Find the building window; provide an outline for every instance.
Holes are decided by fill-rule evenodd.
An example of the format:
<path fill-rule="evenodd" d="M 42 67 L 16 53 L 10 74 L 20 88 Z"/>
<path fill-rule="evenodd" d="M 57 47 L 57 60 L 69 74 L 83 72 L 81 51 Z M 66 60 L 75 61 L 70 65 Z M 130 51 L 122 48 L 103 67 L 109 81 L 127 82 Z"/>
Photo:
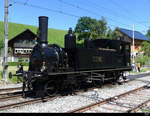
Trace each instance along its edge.
<path fill-rule="evenodd" d="M 27 49 L 19 48 L 15 48 L 14 53 L 17 54 L 30 54 L 32 51 L 32 49 Z"/>

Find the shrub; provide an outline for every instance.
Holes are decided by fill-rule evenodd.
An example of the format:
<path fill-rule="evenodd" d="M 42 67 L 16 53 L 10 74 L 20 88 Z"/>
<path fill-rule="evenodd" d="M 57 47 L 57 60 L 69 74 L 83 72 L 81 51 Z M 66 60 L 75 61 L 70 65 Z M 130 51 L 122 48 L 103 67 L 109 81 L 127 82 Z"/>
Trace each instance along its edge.
<path fill-rule="evenodd" d="M 149 61 L 150 63 L 150 57 L 141 55 L 138 55 L 136 58 L 136 62 L 141 64 L 141 66 L 146 65 Z"/>
<path fill-rule="evenodd" d="M 18 83 L 23 82 L 23 78 L 21 77 L 18 78 L 17 76 L 13 76 L 12 79 L 9 80 L 13 83 Z"/>
<path fill-rule="evenodd" d="M 17 66 L 18 64 L 18 62 L 8 62 L 8 66 Z M 28 66 L 30 64 L 27 62 L 22 62 L 23 66 Z"/>

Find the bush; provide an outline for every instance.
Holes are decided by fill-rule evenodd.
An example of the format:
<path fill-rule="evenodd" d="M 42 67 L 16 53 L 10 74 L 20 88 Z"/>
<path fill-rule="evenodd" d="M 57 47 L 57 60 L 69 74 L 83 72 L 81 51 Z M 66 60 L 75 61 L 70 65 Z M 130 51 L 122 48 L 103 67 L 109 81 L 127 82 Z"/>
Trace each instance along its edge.
<path fill-rule="evenodd" d="M 141 66 L 146 65 L 147 65 L 148 62 L 150 62 L 150 57 L 141 55 L 138 55 L 136 58 L 136 62 L 141 64 Z"/>
<path fill-rule="evenodd" d="M 18 62 L 8 62 L 8 66 L 17 66 L 18 64 Z M 30 64 L 27 62 L 22 62 L 23 66 L 28 66 Z"/>
<path fill-rule="evenodd" d="M 9 80 L 13 83 L 18 83 L 23 82 L 23 78 L 21 77 L 18 78 L 17 76 L 13 76 L 12 79 Z"/>

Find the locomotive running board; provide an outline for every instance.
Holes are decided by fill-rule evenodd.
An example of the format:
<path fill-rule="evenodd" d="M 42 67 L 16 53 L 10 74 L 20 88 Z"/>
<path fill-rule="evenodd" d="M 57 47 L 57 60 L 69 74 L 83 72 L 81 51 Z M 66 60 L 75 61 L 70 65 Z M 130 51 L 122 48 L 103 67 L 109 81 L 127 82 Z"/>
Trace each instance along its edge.
<path fill-rule="evenodd" d="M 106 72 L 111 71 L 129 71 L 133 68 L 128 67 L 130 68 L 123 68 L 109 69 L 99 70 L 95 70 L 81 71 L 67 72 L 51 73 L 48 73 L 49 76 L 57 75 L 61 75 L 72 74 L 79 74 L 86 73 L 97 72 L 101 72 L 108 71 Z"/>

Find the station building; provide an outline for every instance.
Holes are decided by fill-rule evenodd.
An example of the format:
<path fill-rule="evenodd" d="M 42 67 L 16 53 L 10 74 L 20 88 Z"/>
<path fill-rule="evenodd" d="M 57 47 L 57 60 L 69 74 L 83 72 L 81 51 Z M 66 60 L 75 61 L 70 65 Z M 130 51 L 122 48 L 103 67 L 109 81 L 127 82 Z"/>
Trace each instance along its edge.
<path fill-rule="evenodd" d="M 19 59 L 21 59 L 26 62 L 29 62 L 29 56 L 32 50 L 32 49 L 35 45 L 35 38 L 37 38 L 36 34 L 35 34 L 31 31 L 28 29 L 26 29 L 26 30 L 16 36 L 8 41 L 8 47 L 12 48 L 11 49 L 11 59 L 9 56 L 9 60 L 11 60 L 11 62 L 18 62 Z"/>

